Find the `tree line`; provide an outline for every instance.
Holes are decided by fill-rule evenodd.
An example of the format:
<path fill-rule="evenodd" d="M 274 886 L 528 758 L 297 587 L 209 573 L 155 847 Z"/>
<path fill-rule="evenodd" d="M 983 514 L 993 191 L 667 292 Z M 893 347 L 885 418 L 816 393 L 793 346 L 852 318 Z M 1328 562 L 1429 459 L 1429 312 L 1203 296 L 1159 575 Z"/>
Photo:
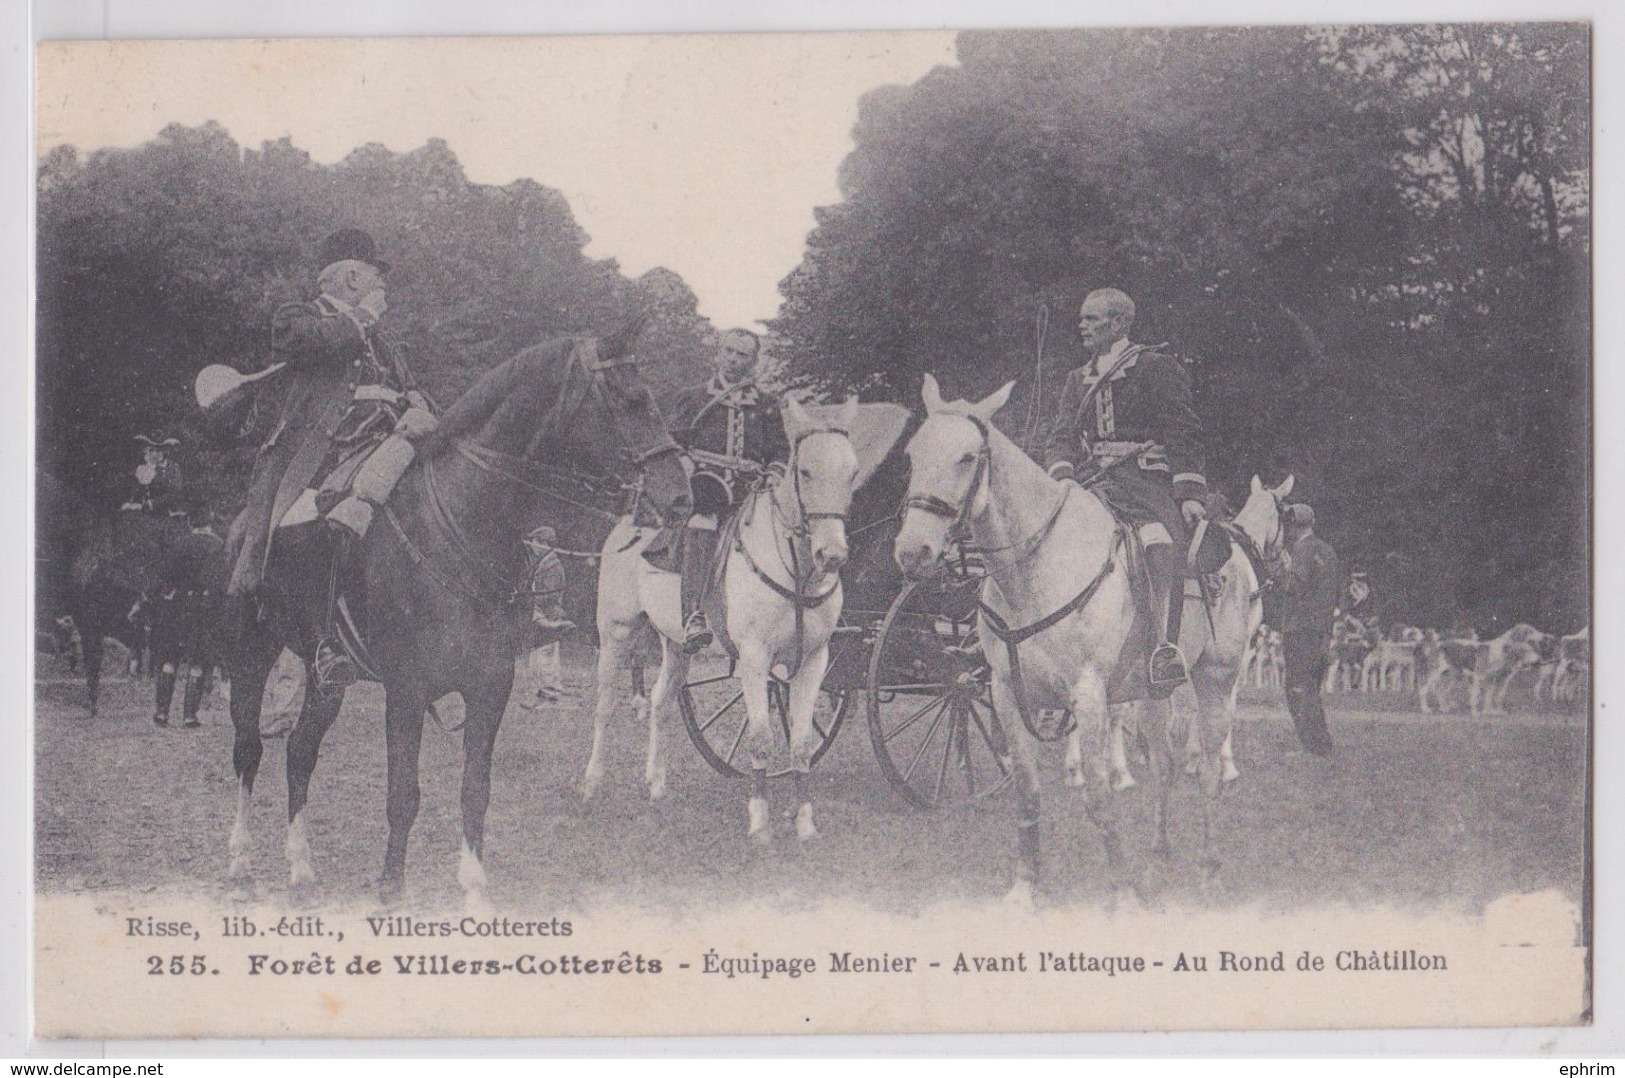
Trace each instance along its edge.
<path fill-rule="evenodd" d="M 47 153 L 38 170 L 37 449 L 41 469 L 100 509 L 114 508 L 132 489 L 141 433 L 177 437 L 195 507 L 227 519 L 237 511 L 261 433 L 253 429 L 210 429 L 194 405 L 191 383 L 203 365 L 222 362 L 250 372 L 270 363 L 269 314 L 283 302 L 315 296 L 315 252 L 323 236 L 340 227 L 368 228 L 391 266 L 388 320 L 407 344 L 413 370 L 433 397 L 448 404 L 484 372 L 535 342 L 566 333 L 609 333 L 637 311 L 648 315 L 640 344 L 647 376 L 664 392 L 705 378 L 713 333 L 682 278 L 663 268 L 629 280 L 614 261 L 586 257 L 587 238 L 561 194 L 527 179 L 500 187 L 470 183 L 452 151 L 439 139 L 407 154 L 364 145 L 336 164 L 323 166 L 285 139 L 245 149 L 215 122 L 197 127 L 172 125 L 138 149 L 102 149 L 86 155 L 66 145 Z M 253 418 L 266 425 L 276 414 L 279 386 L 274 378 L 263 383 Z"/>
<path fill-rule="evenodd" d="M 837 204 L 821 208 L 802 262 L 781 285 L 780 350 L 800 380 L 913 402 L 927 370 L 955 395 L 985 394 L 1012 377 L 1022 382 L 1000 425 L 1033 448 L 1066 371 L 1079 363 L 1075 313 L 1087 290 L 1117 285 L 1137 299 L 1136 340 L 1168 344 L 1191 362 L 1213 480 L 1236 500 L 1255 471 L 1271 482 L 1290 472 L 1347 564 L 1365 568 L 1388 618 L 1493 630 L 1521 620 L 1570 631 L 1588 620 L 1590 444 L 1589 44 L 1586 26 L 1568 24 L 1446 26 L 976 32 L 959 36 L 957 65 L 864 97 Z"/>

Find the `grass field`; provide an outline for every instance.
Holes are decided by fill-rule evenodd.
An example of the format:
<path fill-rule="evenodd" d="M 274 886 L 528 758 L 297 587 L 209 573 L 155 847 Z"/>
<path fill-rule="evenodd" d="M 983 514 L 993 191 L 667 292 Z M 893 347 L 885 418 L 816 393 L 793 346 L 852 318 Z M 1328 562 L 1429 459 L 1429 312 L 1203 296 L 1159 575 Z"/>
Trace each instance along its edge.
<path fill-rule="evenodd" d="M 909 808 L 886 786 L 858 712 L 814 775 L 821 838 L 802 849 L 780 811 L 791 807 L 788 783 L 774 790 L 778 842 L 764 853 L 745 842 L 744 789 L 707 769 L 672 716 L 671 791 L 665 803 L 650 805 L 641 783 L 642 729 L 628 716 L 615 730 L 610 776 L 599 800 L 583 806 L 575 792 L 590 740 L 590 654 L 576 650 L 565 657 L 570 696 L 555 710 L 529 714 L 511 710 L 499 738 L 486 854 L 494 901 L 507 909 L 584 908 L 612 900 L 675 913 L 757 896 L 793 907 L 833 896 L 903 913 L 939 902 L 994 897 L 1007 887 L 1013 816 L 1006 799 L 929 815 Z M 1214 889 L 1199 898 L 1195 882 L 1197 801 L 1188 782 L 1175 795 L 1175 901 L 1284 910 L 1334 903 L 1477 910 L 1501 894 L 1554 889 L 1578 901 L 1581 885 L 1586 747 L 1584 714 L 1522 714 L 1480 719 L 1348 708 L 1335 696 L 1327 708 L 1340 755 L 1333 765 L 1297 753 L 1290 723 L 1277 699 L 1244 699 L 1237 727 L 1237 758 L 1243 774 L 1224 794 L 1223 868 Z M 229 721 L 222 710 L 207 712 L 202 730 L 157 729 L 150 723 L 151 684 L 109 680 L 101 718 L 85 718 L 84 689 L 49 658 L 41 657 L 35 732 L 37 883 L 45 892 L 176 890 L 221 893 L 235 795 Z M 308 812 L 316 867 L 326 897 L 345 903 L 368 901 L 385 843 L 382 697 L 376 686 L 355 689 L 323 749 Z M 409 908 L 454 905 L 461 740 L 429 726 L 423 745 L 423 801 L 409 861 Z M 1043 902 L 1095 904 L 1109 899 L 1102 845 L 1075 792 L 1062 785 L 1059 747 L 1044 751 Z M 284 887 L 282 741 L 271 740 L 256 795 L 254 856 L 262 897 L 277 901 Z M 1140 852 L 1149 841 L 1150 793 L 1144 783 L 1125 794 Z"/>

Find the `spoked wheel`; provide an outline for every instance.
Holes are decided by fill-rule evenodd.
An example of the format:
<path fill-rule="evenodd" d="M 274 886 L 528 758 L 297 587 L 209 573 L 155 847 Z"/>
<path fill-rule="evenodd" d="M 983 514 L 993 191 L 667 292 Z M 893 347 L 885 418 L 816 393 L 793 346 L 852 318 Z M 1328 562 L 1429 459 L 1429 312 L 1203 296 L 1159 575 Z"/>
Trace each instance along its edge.
<path fill-rule="evenodd" d="M 689 679 L 677 694 L 685 728 L 698 751 L 713 768 L 725 776 L 743 778 L 751 774 L 745 740 L 748 723 L 741 682 L 734 674 L 733 663 L 720 653 L 707 652 L 691 660 Z M 769 775 L 775 777 L 791 772 L 788 683 L 775 678 L 768 683 L 768 702 L 774 741 L 767 768 Z M 853 695 L 845 690 L 827 689 L 821 693 L 812 719 L 817 740 L 810 762 L 815 766 L 829 750 L 846 716 Z"/>
<path fill-rule="evenodd" d="M 867 693 L 869 729 L 876 756 L 888 781 L 913 805 L 924 810 L 981 799 L 1002 790 L 1013 775 L 1007 735 L 992 703 L 989 668 L 974 638 L 977 585 L 976 577 L 956 577 L 943 582 L 908 583 L 895 598 L 883 622 L 871 656 Z"/>

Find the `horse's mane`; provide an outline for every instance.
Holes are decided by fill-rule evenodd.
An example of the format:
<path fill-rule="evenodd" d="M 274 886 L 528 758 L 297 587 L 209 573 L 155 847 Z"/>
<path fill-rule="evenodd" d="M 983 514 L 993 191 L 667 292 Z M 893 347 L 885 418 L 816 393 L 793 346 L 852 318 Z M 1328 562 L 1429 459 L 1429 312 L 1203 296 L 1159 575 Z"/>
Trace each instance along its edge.
<path fill-rule="evenodd" d="M 424 440 L 422 448 L 425 455 L 431 457 L 441 452 L 456 439 L 471 434 L 487 421 L 497 408 L 511 396 L 518 385 L 526 384 L 537 372 L 538 367 L 563 366 L 581 337 L 568 336 L 542 342 L 528 348 L 488 371 L 441 416 L 436 431 Z M 629 351 L 644 323 L 644 316 L 639 314 L 612 334 L 599 339 L 598 352 L 601 359 L 616 359 Z"/>
<path fill-rule="evenodd" d="M 522 384 L 535 374 L 538 367 L 557 364 L 565 360 L 574 344 L 573 338 L 561 338 L 533 345 L 488 371 L 441 416 L 436 431 L 424 440 L 422 448 L 426 456 L 435 456 L 455 440 L 477 431 L 504 401 L 512 395 L 516 386 Z"/>

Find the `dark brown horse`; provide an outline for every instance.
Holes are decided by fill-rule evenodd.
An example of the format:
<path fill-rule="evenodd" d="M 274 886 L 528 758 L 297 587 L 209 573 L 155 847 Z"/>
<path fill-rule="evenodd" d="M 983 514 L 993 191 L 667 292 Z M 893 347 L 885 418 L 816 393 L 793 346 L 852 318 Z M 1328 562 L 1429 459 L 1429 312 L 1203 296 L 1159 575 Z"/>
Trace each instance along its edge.
<path fill-rule="evenodd" d="M 531 600 L 519 590 L 525 564 L 521 537 L 560 508 L 549 503 L 545 473 L 566 468 L 599 473 L 634 469 L 643 505 L 680 521 L 692 508 L 683 460 L 629 354 L 635 326 L 603 340 L 565 339 L 537 345 L 489 372 L 448 411 L 355 552 L 365 605 L 362 628 L 373 674 L 386 690 L 387 810 L 389 837 L 379 895 L 392 905 L 403 893 L 408 837 L 419 808 L 419 756 L 426 707 L 445 694 L 458 691 L 466 704 L 461 800 L 463 837 L 458 877 L 472 909 L 486 906 L 483 843 L 494 743 L 512 688 L 513 664 Z M 239 637 L 229 666 L 239 800 L 231 841 L 231 880 L 236 890 L 250 882 L 248 821 L 251 795 L 262 753 L 259 717 L 264 683 L 282 647 L 304 649 L 300 612 L 273 589 L 242 605 Z M 287 743 L 288 829 L 286 846 L 292 898 L 306 900 L 315 885 L 303 814 L 321 740 L 337 716 L 343 693 L 310 693 Z M 289 572 L 273 552 L 267 581 Z"/>

